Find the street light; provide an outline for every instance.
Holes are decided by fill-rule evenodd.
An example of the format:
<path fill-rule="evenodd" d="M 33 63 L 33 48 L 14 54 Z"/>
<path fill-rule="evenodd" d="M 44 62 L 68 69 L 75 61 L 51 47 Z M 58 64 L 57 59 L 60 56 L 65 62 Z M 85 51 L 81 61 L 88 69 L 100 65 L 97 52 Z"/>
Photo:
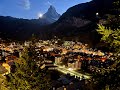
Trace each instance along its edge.
<path fill-rule="evenodd" d="M 72 68 L 68 68 L 69 71 L 73 71 L 73 69 Z"/>

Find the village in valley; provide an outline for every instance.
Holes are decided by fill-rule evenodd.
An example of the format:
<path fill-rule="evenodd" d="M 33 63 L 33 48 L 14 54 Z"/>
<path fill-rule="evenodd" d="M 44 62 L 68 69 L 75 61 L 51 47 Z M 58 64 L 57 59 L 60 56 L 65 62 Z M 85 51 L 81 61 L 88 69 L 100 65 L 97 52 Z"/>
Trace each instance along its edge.
<path fill-rule="evenodd" d="M 43 40 L 39 40 L 38 42 L 34 43 L 35 49 L 35 50 L 37 53 L 38 60 L 35 61 L 36 63 L 41 69 L 56 70 L 59 72 L 64 73 L 64 78 L 60 79 L 60 78 L 55 81 L 61 80 L 65 81 L 61 84 L 64 84 L 62 85 L 70 83 L 70 79 L 65 80 L 65 75 L 68 75 L 77 79 L 80 81 L 84 79 L 89 80 L 91 77 L 92 79 L 92 73 L 101 73 L 101 69 L 104 68 L 109 69 L 109 66 L 113 64 L 113 62 L 114 58 L 112 53 L 108 52 L 104 52 L 100 50 L 90 48 L 87 44 L 82 44 L 81 42 L 69 41 L 65 41 L 60 44 L 60 39 L 57 40 L 55 39 L 51 40 L 47 40 L 45 41 Z M 25 47 L 29 47 L 30 46 L 32 42 L 31 41 L 27 41 L 23 43 L 22 44 L 14 42 L 8 43 L 1 43 L 0 46 L 0 65 L 1 63 L 0 70 L 0 74 L 5 75 L 9 74 L 10 72 L 14 71 L 15 67 L 15 63 L 18 63 L 20 59 L 21 55 L 21 54 L 24 50 Z M 41 62 L 42 59 L 42 64 Z"/>

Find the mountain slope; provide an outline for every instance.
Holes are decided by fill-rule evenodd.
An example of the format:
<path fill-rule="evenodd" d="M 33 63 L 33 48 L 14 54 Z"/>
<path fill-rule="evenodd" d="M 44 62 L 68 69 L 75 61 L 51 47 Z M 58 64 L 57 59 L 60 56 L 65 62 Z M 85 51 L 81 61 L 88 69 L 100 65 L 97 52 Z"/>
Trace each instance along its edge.
<path fill-rule="evenodd" d="M 111 7 L 112 9 L 112 2 L 115 0 L 93 0 L 89 2 L 76 5 L 70 8 L 63 14 L 59 20 L 61 21 L 61 20 L 66 18 L 67 17 L 77 17 L 82 18 L 82 17 L 93 20 L 93 18 L 97 17 L 96 16 L 96 13 L 99 13 L 100 16 L 102 16 L 106 13 L 110 13 L 109 9 L 110 10 Z"/>
<path fill-rule="evenodd" d="M 111 13 L 110 9 L 112 8 L 112 2 L 115 0 L 95 0 L 85 3 L 79 4 L 72 7 L 67 10 L 52 27 L 51 31 L 54 37 L 54 35 L 55 35 L 59 37 L 60 38 L 62 38 L 70 40 L 79 40 L 85 43 L 87 43 L 92 46 L 99 42 L 100 38 L 100 37 L 97 33 L 95 29 L 97 28 L 97 23 L 98 23 L 100 19 L 104 18 L 105 15 Z M 95 14 L 98 13 L 98 15 Z"/>

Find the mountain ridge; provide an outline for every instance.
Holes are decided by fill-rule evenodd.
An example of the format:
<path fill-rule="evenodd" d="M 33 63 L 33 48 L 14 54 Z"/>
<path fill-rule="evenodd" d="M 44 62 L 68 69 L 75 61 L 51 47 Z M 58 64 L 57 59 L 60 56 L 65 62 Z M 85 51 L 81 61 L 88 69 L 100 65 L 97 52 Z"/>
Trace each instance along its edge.
<path fill-rule="evenodd" d="M 40 32 L 42 33 L 43 31 L 39 29 L 43 28 L 43 26 L 45 26 L 55 22 L 57 20 L 51 20 L 51 19 L 50 17 L 46 17 L 38 19 L 29 19 L 17 18 L 9 16 L 0 16 L 0 39 L 1 37 L 5 39 L 7 38 L 11 38 L 13 39 L 22 40 L 27 39 L 33 35 L 31 34 L 33 34 L 39 31 Z M 50 8 L 49 8 L 48 11 L 52 9 Z M 21 38 L 21 35 L 25 35 L 23 36 Z"/>

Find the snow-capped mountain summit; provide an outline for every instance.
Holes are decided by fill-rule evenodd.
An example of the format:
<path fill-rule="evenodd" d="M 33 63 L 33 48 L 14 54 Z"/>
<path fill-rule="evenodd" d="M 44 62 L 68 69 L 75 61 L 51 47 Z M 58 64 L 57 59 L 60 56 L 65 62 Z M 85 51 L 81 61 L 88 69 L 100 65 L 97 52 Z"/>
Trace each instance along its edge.
<path fill-rule="evenodd" d="M 57 13 L 57 12 L 54 6 L 51 5 L 48 10 L 43 16 L 43 18 L 47 19 L 49 22 L 54 22 L 58 20 L 59 19 L 61 15 Z"/>

